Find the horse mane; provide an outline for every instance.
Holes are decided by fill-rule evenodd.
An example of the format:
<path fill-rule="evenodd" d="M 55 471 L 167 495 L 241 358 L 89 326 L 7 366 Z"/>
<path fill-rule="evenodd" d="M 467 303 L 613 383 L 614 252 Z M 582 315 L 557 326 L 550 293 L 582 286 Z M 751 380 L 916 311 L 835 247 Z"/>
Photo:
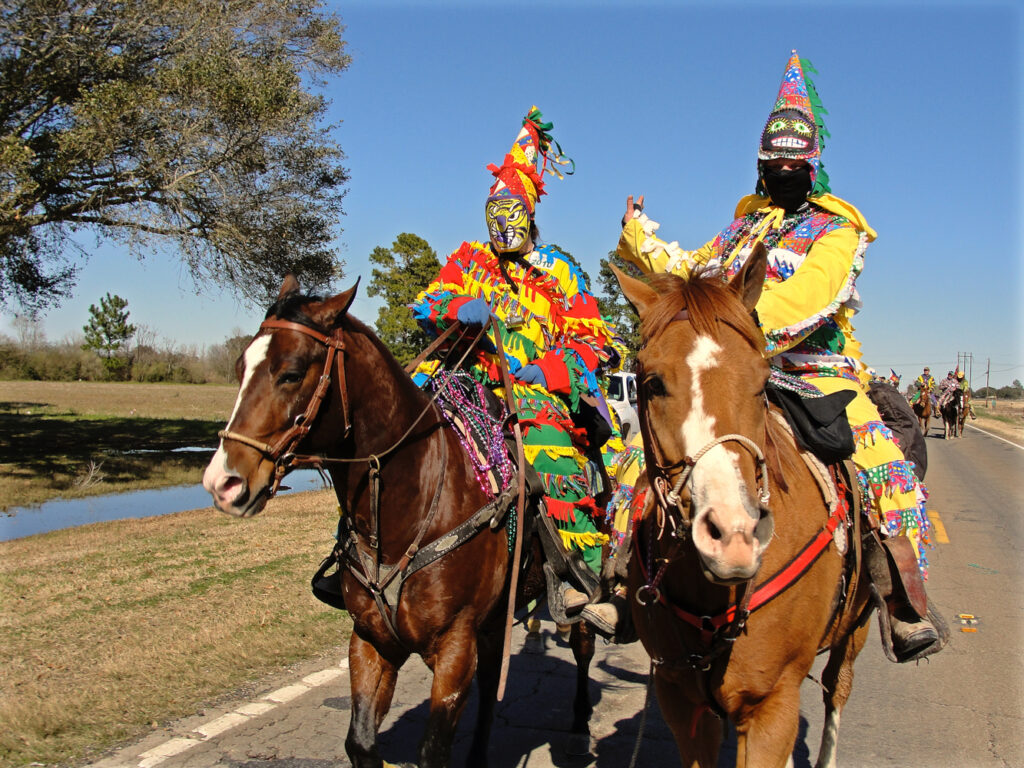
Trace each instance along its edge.
<path fill-rule="evenodd" d="M 304 307 L 308 304 L 321 302 L 325 299 L 321 296 L 301 294 L 296 292 L 278 298 L 268 309 L 265 315 L 265 320 L 275 317 L 279 319 L 300 324 L 324 334 L 329 334 L 330 330 L 313 321 L 304 311 Z"/>
<path fill-rule="evenodd" d="M 718 322 L 723 322 L 738 331 L 754 348 L 763 353 L 764 347 L 764 338 L 752 317 L 730 285 L 722 279 L 722 273 L 717 269 L 698 269 L 693 272 L 688 279 L 668 273 L 650 275 L 649 286 L 660 295 L 660 299 L 648 312 L 642 323 L 641 332 L 644 339 L 651 339 L 663 332 L 682 310 L 686 309 L 688 320 L 698 333 L 718 339 Z"/>

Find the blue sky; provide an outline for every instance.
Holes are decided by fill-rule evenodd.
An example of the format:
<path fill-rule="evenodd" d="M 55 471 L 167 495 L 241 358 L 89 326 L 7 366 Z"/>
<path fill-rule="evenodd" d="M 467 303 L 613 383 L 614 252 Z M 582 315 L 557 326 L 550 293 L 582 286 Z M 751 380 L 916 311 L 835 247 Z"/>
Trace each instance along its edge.
<path fill-rule="evenodd" d="M 528 107 L 535 103 L 554 124 L 553 134 L 578 167 L 575 176 L 550 181 L 537 210 L 542 237 L 573 253 L 594 276 L 600 259 L 615 247 L 626 194 L 645 194 L 648 214 L 662 223 L 661 234 L 693 249 L 730 222 L 735 202 L 753 188 L 757 141 L 792 47 L 813 63 L 831 137 L 823 155 L 834 193 L 858 206 L 880 236 L 869 249 L 859 287 L 865 307 L 854 320 L 867 364 L 915 377 L 926 364 L 942 376 L 963 352 L 974 353 L 973 384 L 983 385 L 988 360 L 994 387 L 1024 378 L 1021 182 L 1024 177 L 1021 132 L 1024 13 L 1017 2 L 926 3 L 618 2 L 364 2 L 330 3 L 342 17 L 353 66 L 324 90 L 351 175 L 338 244 L 347 271 L 337 290 L 370 273 L 366 256 L 404 231 L 421 235 L 442 257 L 466 239 L 484 238 L 483 204 L 491 179 L 484 166 L 502 160 Z M 216 344 L 235 331 L 254 332 L 261 314 L 208 285 L 200 297 L 175 259 L 157 253 L 139 263 L 102 244 L 84 267 L 75 298 L 42 320 L 49 340 L 81 331 L 89 307 L 107 291 L 126 297 L 133 321 L 180 345 Z M 373 322 L 378 306 L 362 293 L 353 312 Z M 5 317 L 0 332 L 13 333 Z"/>

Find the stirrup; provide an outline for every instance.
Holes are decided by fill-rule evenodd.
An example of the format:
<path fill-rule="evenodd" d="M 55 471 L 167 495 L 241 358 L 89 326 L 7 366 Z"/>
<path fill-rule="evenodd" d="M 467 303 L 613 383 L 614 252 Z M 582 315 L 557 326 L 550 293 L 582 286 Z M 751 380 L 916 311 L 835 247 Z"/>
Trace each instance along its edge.
<path fill-rule="evenodd" d="M 883 599 L 875 585 L 871 584 L 869 588 L 877 608 L 881 643 L 886 657 L 894 663 L 905 663 L 911 661 L 917 661 L 940 651 L 949 641 L 950 633 L 947 625 L 940 615 L 929 608 L 925 619 L 916 618 L 915 622 L 906 622 L 891 615 L 887 602 Z"/>

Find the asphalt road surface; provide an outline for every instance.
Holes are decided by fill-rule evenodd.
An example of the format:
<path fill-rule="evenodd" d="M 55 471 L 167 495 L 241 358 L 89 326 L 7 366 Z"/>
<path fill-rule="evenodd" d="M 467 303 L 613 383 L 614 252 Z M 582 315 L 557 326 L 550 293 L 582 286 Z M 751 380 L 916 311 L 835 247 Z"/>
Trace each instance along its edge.
<path fill-rule="evenodd" d="M 871 639 L 856 663 L 853 694 L 843 716 L 839 742 L 839 764 L 848 768 L 891 766 L 987 768 L 1024 765 L 1024 648 L 1021 600 L 1024 449 L 972 428 L 959 440 L 944 441 L 937 426 L 929 434 L 929 512 L 936 524 L 936 546 L 931 552 L 930 598 L 952 627 L 951 645 L 920 665 L 895 665 L 883 657 L 874 620 Z M 339 658 L 291 670 L 277 679 L 260 682 L 253 693 L 165 727 L 93 764 L 97 768 L 208 768 L 323 768 L 348 765 L 343 743 L 348 724 L 349 689 L 346 660 Z M 492 742 L 492 768 L 629 767 L 643 718 L 648 662 L 641 645 L 599 645 L 591 678 L 595 707 L 591 755 L 571 758 L 565 754 L 575 672 L 571 652 L 544 623 L 544 649 L 514 656 L 505 700 L 499 704 Z M 426 717 L 430 675 L 419 659 L 412 659 L 401 672 L 394 705 L 381 730 L 382 753 L 391 763 L 414 762 Z M 806 680 L 802 690 L 800 732 L 792 763 L 797 768 L 808 768 L 816 759 L 823 714 L 820 692 L 814 680 Z M 675 746 L 654 702 L 648 709 L 636 764 L 643 767 L 680 765 Z M 464 766 L 476 701 L 470 701 L 455 743 L 453 765 Z M 735 754 L 731 736 L 724 746 L 719 766 L 732 766 Z M 963 613 L 977 617 L 967 625 L 957 617 Z M 526 633 L 516 633 L 516 646 L 521 647 Z"/>

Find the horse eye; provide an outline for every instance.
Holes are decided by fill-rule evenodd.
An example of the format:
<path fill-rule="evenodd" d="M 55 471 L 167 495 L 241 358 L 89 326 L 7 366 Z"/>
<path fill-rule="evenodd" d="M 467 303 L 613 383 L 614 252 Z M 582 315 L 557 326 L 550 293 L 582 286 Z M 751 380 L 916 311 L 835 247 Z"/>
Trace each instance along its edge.
<path fill-rule="evenodd" d="M 663 382 L 660 377 L 652 374 L 644 379 L 643 383 L 645 394 L 648 398 L 660 397 L 666 395 L 666 390 Z"/>
<path fill-rule="evenodd" d="M 277 380 L 277 384 L 282 386 L 301 382 L 304 377 L 304 372 L 300 371 L 286 371 L 279 375 Z"/>

